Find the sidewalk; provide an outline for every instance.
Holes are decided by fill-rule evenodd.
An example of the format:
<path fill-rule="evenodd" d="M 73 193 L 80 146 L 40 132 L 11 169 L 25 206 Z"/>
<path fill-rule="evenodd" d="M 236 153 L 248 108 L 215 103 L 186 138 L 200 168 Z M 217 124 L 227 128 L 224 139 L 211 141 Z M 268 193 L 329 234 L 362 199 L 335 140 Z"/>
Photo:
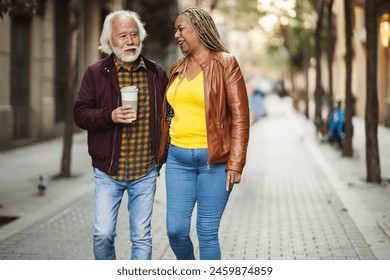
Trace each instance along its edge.
<path fill-rule="evenodd" d="M 380 186 L 365 184 L 364 135 L 364 123 L 359 119 L 354 120 L 354 157 L 350 159 L 342 158 L 338 150 L 326 144 L 321 144 L 315 139 L 313 125 L 302 116 L 294 112 L 288 99 L 280 99 L 275 96 L 270 96 L 265 99 L 268 116 L 252 126 L 247 162 L 242 181 L 233 191 L 221 224 L 220 237 L 223 259 L 370 259 L 381 259 L 390 260 L 390 240 L 387 228 L 390 218 L 390 182 L 385 182 Z M 86 133 L 79 133 L 74 137 L 72 170 L 78 175 L 71 179 L 53 180 L 49 179 L 59 171 L 62 143 L 60 138 L 28 147 L 0 153 L 0 216 L 20 216 L 17 220 L 0 228 L 0 259 L 93 259 L 92 250 L 93 186 L 90 161 L 86 148 Z M 164 169 L 158 181 L 153 218 L 153 259 L 174 259 L 167 240 L 165 226 L 165 206 Z M 128 201 L 124 198 L 120 212 L 116 245 L 118 259 L 128 259 L 130 254 L 125 205 Z M 380 128 L 379 135 L 382 176 L 385 180 L 390 178 L 390 147 L 384 147 L 390 140 L 390 129 Z M 38 196 L 36 183 L 41 173 L 47 181 L 48 188 L 44 196 Z M 191 234 L 196 237 L 194 220 Z"/>
<path fill-rule="evenodd" d="M 90 183 L 92 179 L 90 163 L 85 146 L 86 140 L 86 133 L 75 134 L 72 152 L 72 167 L 74 178 L 53 180 L 53 176 L 57 175 L 60 169 L 60 162 L 62 154 L 62 139 L 56 139 L 22 148 L 15 149 L 0 153 L 0 175 L 1 179 L 0 188 L 0 216 L 13 216 L 20 217 L 15 221 L 0 228 L 0 241 L 16 233 L 26 227 L 40 220 L 48 215 L 67 207 L 88 193 L 92 192 L 93 188 Z M 47 185 L 47 189 L 44 196 L 39 196 L 37 186 L 39 175 L 42 175 Z"/>
<path fill-rule="evenodd" d="M 381 170 L 382 183 L 379 185 L 366 182 L 365 135 L 365 124 L 363 118 L 353 118 L 354 131 L 353 142 L 353 158 L 348 158 L 342 157 L 342 151 L 337 148 L 326 143 L 319 143 L 315 138 L 315 129 L 311 122 L 309 122 L 301 115 L 294 114 L 300 125 L 299 133 L 304 136 L 310 150 L 323 171 L 349 214 L 363 235 L 366 241 L 378 259 L 390 259 L 390 249 L 389 245 L 390 231 L 390 148 L 390 129 L 382 126 L 378 126 L 378 140 Z"/>

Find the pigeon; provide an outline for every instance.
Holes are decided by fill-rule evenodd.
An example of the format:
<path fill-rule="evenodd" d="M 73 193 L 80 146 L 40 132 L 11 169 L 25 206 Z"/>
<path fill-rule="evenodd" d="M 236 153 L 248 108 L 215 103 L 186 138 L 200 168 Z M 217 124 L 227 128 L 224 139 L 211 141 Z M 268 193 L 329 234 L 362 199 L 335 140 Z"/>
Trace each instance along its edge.
<path fill-rule="evenodd" d="M 38 181 L 37 186 L 39 194 L 40 195 L 44 195 L 45 193 L 46 188 L 46 184 L 44 180 L 42 175 L 40 175 Z"/>

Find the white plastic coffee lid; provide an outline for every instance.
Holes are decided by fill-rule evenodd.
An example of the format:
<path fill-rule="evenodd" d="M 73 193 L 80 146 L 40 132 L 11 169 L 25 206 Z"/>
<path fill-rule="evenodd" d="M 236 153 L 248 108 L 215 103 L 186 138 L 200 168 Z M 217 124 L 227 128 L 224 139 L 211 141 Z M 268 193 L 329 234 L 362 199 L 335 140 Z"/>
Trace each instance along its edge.
<path fill-rule="evenodd" d="M 138 88 L 135 86 L 128 86 L 126 87 L 122 87 L 121 91 L 131 92 L 138 91 Z"/>

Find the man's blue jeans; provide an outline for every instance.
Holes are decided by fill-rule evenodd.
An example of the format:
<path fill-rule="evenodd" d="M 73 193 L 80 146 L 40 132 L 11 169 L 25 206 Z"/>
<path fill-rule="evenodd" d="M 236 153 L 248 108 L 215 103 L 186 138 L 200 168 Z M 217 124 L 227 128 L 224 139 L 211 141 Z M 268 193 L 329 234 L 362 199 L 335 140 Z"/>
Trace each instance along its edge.
<path fill-rule="evenodd" d="M 221 259 L 221 254 L 218 233 L 220 223 L 230 192 L 226 190 L 226 164 L 219 164 L 208 166 L 208 149 L 183 149 L 170 144 L 166 166 L 167 217 L 167 229 L 170 245 L 178 260 L 188 259 L 190 260 L 195 259 L 193 246 L 190 236 L 191 215 L 197 202 L 197 216 L 196 225 L 199 242 L 200 252 L 200 259 Z"/>
<path fill-rule="evenodd" d="M 131 259 L 146 260 L 150 260 L 152 256 L 151 220 L 156 186 L 157 169 L 156 168 L 149 174 L 139 179 L 131 181 L 117 181 L 98 169 L 94 168 L 95 194 L 95 212 L 93 240 L 95 259 L 116 259 L 115 248 L 116 227 L 118 212 L 124 191 L 127 191 L 128 197 L 128 204 L 130 231 L 130 239 L 132 243 L 132 248 Z"/>

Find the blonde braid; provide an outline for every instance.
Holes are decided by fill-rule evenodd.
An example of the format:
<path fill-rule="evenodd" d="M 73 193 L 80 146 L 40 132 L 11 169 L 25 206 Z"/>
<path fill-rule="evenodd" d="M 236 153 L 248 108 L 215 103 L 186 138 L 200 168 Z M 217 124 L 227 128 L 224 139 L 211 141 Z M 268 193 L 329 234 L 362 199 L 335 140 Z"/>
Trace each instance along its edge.
<path fill-rule="evenodd" d="M 215 24 L 211 16 L 204 10 L 200 8 L 192 7 L 184 10 L 181 14 L 185 16 L 199 39 L 202 43 L 204 45 L 208 48 L 215 51 L 228 52 L 221 39 Z"/>

